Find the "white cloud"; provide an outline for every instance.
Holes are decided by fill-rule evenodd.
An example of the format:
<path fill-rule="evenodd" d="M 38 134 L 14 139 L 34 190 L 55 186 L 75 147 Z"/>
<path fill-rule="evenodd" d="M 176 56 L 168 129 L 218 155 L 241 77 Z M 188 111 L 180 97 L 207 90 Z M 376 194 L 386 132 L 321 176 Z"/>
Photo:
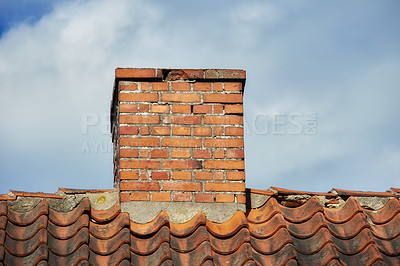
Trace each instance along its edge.
<path fill-rule="evenodd" d="M 112 180 L 112 153 L 93 152 L 82 153 L 83 146 L 87 141 L 91 146 L 110 143 L 110 137 L 102 131 L 100 125 L 90 128 L 88 135 L 81 135 L 81 115 L 87 113 L 103 114 L 108 112 L 113 83 L 113 72 L 116 67 L 143 67 L 206 68 L 211 67 L 244 68 L 249 72 L 245 91 L 246 119 L 252 119 L 258 114 L 317 112 L 318 118 L 318 134 L 314 136 L 277 136 L 266 134 L 249 134 L 246 138 L 247 183 L 249 187 L 265 188 L 271 185 L 281 185 L 289 188 L 328 189 L 339 184 L 362 184 L 372 190 L 385 190 L 398 179 L 398 146 L 394 132 L 399 132 L 399 127 L 394 122 L 399 111 L 397 86 L 399 65 L 394 48 L 400 40 L 392 34 L 397 28 L 386 28 L 386 32 L 378 31 L 386 17 L 393 17 L 389 9 L 377 4 L 365 7 L 362 14 L 351 12 L 356 6 L 347 6 L 349 10 L 311 1 L 301 3 L 282 1 L 269 2 L 251 1 L 246 3 L 234 2 L 228 7 L 214 2 L 205 2 L 201 11 L 157 1 L 71 1 L 58 3 L 52 12 L 44 16 L 34 24 L 19 24 L 0 38 L 0 119 L 4 125 L 0 134 L 3 149 L 0 153 L 2 193 L 12 189 L 55 191 L 57 186 L 87 187 L 110 187 Z M 388 146 L 393 147 L 368 171 L 355 157 L 361 153 L 372 153 L 361 159 L 368 164 Z M 386 182 L 380 185 L 373 178 L 383 169 L 387 169 Z M 381 20 L 370 20 L 370 14 L 380 10 Z M 362 22 L 369 30 L 357 31 L 353 29 Z M 350 182 L 347 175 L 352 175 L 354 181 Z M 368 41 L 371 34 L 376 38 L 372 41 Z M 330 178 L 320 179 L 322 173 Z"/>

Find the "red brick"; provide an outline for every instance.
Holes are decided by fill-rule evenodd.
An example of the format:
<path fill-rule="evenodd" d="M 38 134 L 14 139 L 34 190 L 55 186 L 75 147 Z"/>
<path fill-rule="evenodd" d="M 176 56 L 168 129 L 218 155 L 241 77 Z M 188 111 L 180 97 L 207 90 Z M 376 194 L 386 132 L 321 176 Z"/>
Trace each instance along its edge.
<path fill-rule="evenodd" d="M 200 124 L 201 122 L 201 117 L 199 116 L 181 116 L 167 115 L 162 118 L 163 123 L 180 124 Z"/>
<path fill-rule="evenodd" d="M 244 142 L 243 138 L 238 138 L 240 139 L 205 139 L 204 142 L 204 146 L 209 147 L 234 147 L 232 148 L 238 147 L 242 147 L 244 146 Z"/>
<path fill-rule="evenodd" d="M 140 152 L 140 157 L 144 158 L 148 158 L 149 156 L 149 150 L 147 149 L 141 149 Z"/>
<path fill-rule="evenodd" d="M 137 135 L 138 133 L 138 127 L 136 126 L 120 126 L 119 129 L 119 134 L 122 135 L 128 134 L 133 135 Z"/>
<path fill-rule="evenodd" d="M 207 113 L 211 114 L 212 112 L 212 105 L 193 105 L 193 113 Z"/>
<path fill-rule="evenodd" d="M 216 91 L 222 91 L 223 90 L 222 87 L 223 83 L 217 82 L 219 83 L 216 82 L 214 83 L 213 84 L 213 90 Z"/>
<path fill-rule="evenodd" d="M 147 171 L 141 170 L 140 179 L 143 180 L 148 180 L 149 178 L 148 179 L 148 175 Z"/>
<path fill-rule="evenodd" d="M 211 128 L 203 127 L 197 127 L 193 128 L 193 135 L 196 136 L 210 136 L 212 135 Z"/>
<path fill-rule="evenodd" d="M 159 161 L 141 160 L 137 160 L 133 161 L 120 161 L 120 168 L 123 169 L 129 168 L 142 169 L 160 169 L 160 163 Z"/>
<path fill-rule="evenodd" d="M 154 180 L 168 180 L 170 179 L 169 174 L 169 172 L 152 172 L 151 174 L 151 178 Z"/>
<path fill-rule="evenodd" d="M 219 159 L 223 159 L 225 157 L 224 152 L 224 150 L 220 150 L 216 149 L 215 151 L 214 149 L 214 158 Z"/>
<path fill-rule="evenodd" d="M 243 128 L 239 127 L 226 127 L 225 130 L 225 135 L 228 136 L 242 136 L 244 135 L 244 131 Z"/>
<path fill-rule="evenodd" d="M 139 154 L 137 149 L 120 149 L 120 157 L 123 158 L 129 158 L 129 157 L 133 158 L 137 158 Z"/>
<path fill-rule="evenodd" d="M 163 93 L 161 96 L 161 100 L 165 102 L 199 102 L 200 100 L 200 96 L 196 94 L 188 93 Z"/>
<path fill-rule="evenodd" d="M 172 113 L 191 113 L 191 105 L 172 105 Z"/>
<path fill-rule="evenodd" d="M 150 155 L 151 158 L 168 158 L 168 150 L 164 149 L 158 149 L 156 150 L 151 150 Z"/>
<path fill-rule="evenodd" d="M 123 202 L 129 202 L 130 200 L 130 194 L 128 193 L 121 193 L 120 196 L 120 201 Z"/>
<path fill-rule="evenodd" d="M 190 83 L 184 82 L 172 82 L 172 90 L 177 91 L 189 91 L 191 90 L 190 85 Z"/>
<path fill-rule="evenodd" d="M 136 146 L 149 147 L 153 147 L 160 146 L 160 139 L 158 138 L 121 138 L 120 141 L 120 146 Z"/>
<path fill-rule="evenodd" d="M 214 129 L 214 136 L 222 136 L 223 134 L 223 127 L 214 127 L 213 131 Z"/>
<path fill-rule="evenodd" d="M 149 87 L 150 83 L 148 82 L 141 82 L 140 85 L 141 83 L 140 88 L 140 90 L 143 91 L 149 91 Z"/>
<path fill-rule="evenodd" d="M 198 182 L 164 182 L 163 185 L 163 190 L 166 191 L 201 191 L 202 189 L 202 184 Z"/>
<path fill-rule="evenodd" d="M 211 158 L 211 154 L 210 150 L 193 150 L 193 158 Z"/>
<path fill-rule="evenodd" d="M 227 180 L 245 180 L 245 172 L 243 171 L 228 171 L 227 174 Z"/>
<path fill-rule="evenodd" d="M 245 183 L 241 183 L 225 182 L 207 182 L 209 183 L 205 183 L 205 191 L 235 191 L 240 192 L 245 191 Z"/>
<path fill-rule="evenodd" d="M 191 134 L 191 128 L 189 127 L 172 127 L 172 135 L 173 135 L 190 136 Z"/>
<path fill-rule="evenodd" d="M 218 202 L 234 202 L 235 197 L 234 194 L 216 194 L 215 201 Z"/>
<path fill-rule="evenodd" d="M 153 192 L 152 195 L 152 201 L 158 202 L 165 201 L 163 202 L 170 201 L 171 201 L 171 193 L 169 192 Z"/>
<path fill-rule="evenodd" d="M 244 150 L 235 150 L 229 149 L 228 151 L 227 149 L 226 158 L 230 159 L 228 158 L 244 158 Z"/>
<path fill-rule="evenodd" d="M 139 112 L 149 112 L 149 104 L 139 104 L 138 107 Z"/>
<path fill-rule="evenodd" d="M 205 116 L 203 120 L 204 122 L 204 124 L 226 124 L 239 125 L 243 125 L 243 117 L 241 116 Z"/>
<path fill-rule="evenodd" d="M 156 74 L 156 69 L 148 68 L 117 68 L 115 71 L 115 78 L 152 78 L 157 77 Z"/>
<path fill-rule="evenodd" d="M 242 83 L 233 83 L 228 82 L 224 83 L 224 91 L 242 91 Z"/>
<path fill-rule="evenodd" d="M 191 201 L 192 199 L 192 194 L 186 193 L 174 193 L 173 196 L 173 201 Z"/>
<path fill-rule="evenodd" d="M 242 94 L 221 94 L 217 93 L 219 94 L 204 94 L 203 99 L 203 100 L 206 104 L 208 102 L 217 103 L 241 103 L 243 102 L 243 98 Z"/>
<path fill-rule="evenodd" d="M 163 104 L 165 105 L 153 104 L 151 106 L 151 112 L 156 113 L 169 113 L 169 105 Z"/>
<path fill-rule="evenodd" d="M 126 81 L 120 81 L 119 84 L 119 89 L 122 90 L 137 90 L 138 88 L 138 87 L 137 83 Z"/>
<path fill-rule="evenodd" d="M 194 178 L 197 180 L 211 180 L 213 179 L 213 175 L 211 171 L 198 171 L 194 172 Z"/>
<path fill-rule="evenodd" d="M 138 110 L 138 105 L 136 104 L 120 104 L 119 107 L 119 112 L 122 113 L 136 113 Z"/>
<path fill-rule="evenodd" d="M 154 82 L 150 85 L 152 86 L 151 90 L 154 91 L 168 91 L 169 89 L 169 84 L 166 82 Z"/>
<path fill-rule="evenodd" d="M 138 180 L 139 176 L 139 172 L 137 171 L 120 171 L 120 179 L 123 180 Z"/>
<path fill-rule="evenodd" d="M 120 116 L 120 123 L 123 124 L 158 124 L 160 121 L 160 117 L 157 115 L 122 115 L 124 116 Z"/>
<path fill-rule="evenodd" d="M 142 102 L 158 102 L 158 94 L 156 93 L 120 93 L 119 96 L 119 101 L 123 101 Z"/>
<path fill-rule="evenodd" d="M 220 171 L 215 171 L 214 176 L 215 180 L 224 180 L 224 172 Z"/>
<path fill-rule="evenodd" d="M 120 188 L 122 191 L 131 190 L 135 190 L 154 191 L 158 191 L 160 190 L 160 186 L 158 182 L 146 182 L 136 181 L 134 182 L 121 182 L 120 184 Z"/>
<path fill-rule="evenodd" d="M 214 112 L 214 114 L 222 114 L 224 109 L 223 106 L 224 105 L 215 105 L 213 106 Z"/>
<path fill-rule="evenodd" d="M 193 84 L 193 90 L 196 91 L 211 91 L 211 83 L 202 83 L 204 82 L 200 83 L 198 82 Z"/>
<path fill-rule="evenodd" d="M 245 195 L 236 195 L 236 199 L 237 203 L 240 203 L 245 204 L 246 203 L 246 199 Z"/>
<path fill-rule="evenodd" d="M 163 138 L 162 141 L 162 146 L 165 147 L 201 147 L 201 139 L 185 138 Z"/>
<path fill-rule="evenodd" d="M 243 114 L 243 105 L 241 104 L 237 104 L 239 105 L 225 105 L 225 113 L 228 114 Z"/>
<path fill-rule="evenodd" d="M 173 179 L 176 180 L 191 180 L 191 172 L 189 171 L 173 171 Z"/>
<path fill-rule="evenodd" d="M 193 160 L 174 160 L 170 161 L 164 161 L 163 164 L 163 168 L 166 169 L 199 169 L 202 167 L 202 163 L 201 161 Z"/>
<path fill-rule="evenodd" d="M 154 126 L 152 128 L 152 134 L 155 135 L 161 135 L 165 136 L 166 135 L 170 135 L 170 127 Z"/>
<path fill-rule="evenodd" d="M 147 192 L 133 192 L 135 193 L 131 193 L 130 196 L 132 201 L 149 201 L 150 199 L 150 194 Z"/>
<path fill-rule="evenodd" d="M 199 194 L 195 194 L 195 201 L 198 202 L 214 202 L 214 196 L 213 194 L 209 194 L 197 193 Z"/>
<path fill-rule="evenodd" d="M 245 165 L 243 160 L 237 161 L 219 160 L 209 160 L 204 162 L 204 168 L 207 169 L 233 169 L 244 170 Z"/>
<path fill-rule="evenodd" d="M 140 129 L 140 134 L 143 135 L 149 135 L 150 133 L 149 127 L 147 126 L 141 126 Z"/>
<path fill-rule="evenodd" d="M 174 158 L 190 158 L 190 150 L 172 150 L 171 153 L 171 157 Z"/>

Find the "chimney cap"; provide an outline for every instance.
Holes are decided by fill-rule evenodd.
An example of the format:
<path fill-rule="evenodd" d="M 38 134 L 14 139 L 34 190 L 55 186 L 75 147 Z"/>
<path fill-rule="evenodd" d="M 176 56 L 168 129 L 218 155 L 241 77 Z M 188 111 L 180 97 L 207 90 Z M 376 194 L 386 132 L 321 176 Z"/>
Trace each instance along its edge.
<path fill-rule="evenodd" d="M 150 79 L 171 81 L 176 80 L 241 80 L 245 81 L 246 77 L 246 71 L 238 69 L 176 69 L 154 68 L 116 68 L 115 73 L 115 79 Z"/>

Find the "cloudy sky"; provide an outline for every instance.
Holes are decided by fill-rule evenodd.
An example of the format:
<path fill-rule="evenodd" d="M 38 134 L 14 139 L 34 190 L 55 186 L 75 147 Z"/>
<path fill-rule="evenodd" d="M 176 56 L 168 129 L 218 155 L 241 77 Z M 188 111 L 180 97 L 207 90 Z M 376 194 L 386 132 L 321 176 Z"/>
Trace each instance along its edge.
<path fill-rule="evenodd" d="M 314 191 L 328 191 L 334 187 L 348 189 L 381 191 L 400 186 L 400 125 L 398 117 L 400 113 L 400 2 L 396 0 L 376 1 L 357 0 L 345 1 L 294 0 L 256 1 L 163 1 L 101 0 L 55 1 L 1 0 L 0 6 L 0 193 L 6 193 L 9 189 L 31 191 L 56 192 L 58 187 L 83 188 L 111 188 L 113 180 L 111 139 L 107 129 L 107 124 L 115 67 L 211 68 L 238 68 L 247 70 L 247 81 L 245 89 L 245 151 L 247 187 L 265 189 L 271 186 Z M 87 121 L 96 125 L 84 127 Z"/>

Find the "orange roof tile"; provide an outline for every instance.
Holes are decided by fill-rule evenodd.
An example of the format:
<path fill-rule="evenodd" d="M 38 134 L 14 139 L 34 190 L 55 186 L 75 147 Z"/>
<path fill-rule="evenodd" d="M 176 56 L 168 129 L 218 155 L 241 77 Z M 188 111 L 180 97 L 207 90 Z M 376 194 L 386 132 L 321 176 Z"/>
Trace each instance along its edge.
<path fill-rule="evenodd" d="M 32 210 L 22 213 L 16 211 L 4 200 L 0 200 L 0 264 L 31 264 L 46 263 L 54 265 L 99 264 L 110 264 L 157 265 L 163 264 L 184 265 L 242 264 L 281 265 L 287 264 L 314 265 L 368 265 L 376 263 L 391 265 L 400 265 L 400 202 L 391 193 L 373 194 L 390 198 L 380 210 L 370 210 L 362 207 L 356 196 L 363 196 L 367 194 L 357 193 L 353 196 L 345 195 L 347 199 L 340 208 L 326 208 L 317 197 L 312 196 L 302 205 L 290 208 L 280 204 L 278 195 L 288 192 L 280 189 L 260 207 L 248 210 L 247 214 L 239 211 L 227 222 L 220 224 L 209 221 L 201 211 L 189 222 L 181 224 L 173 224 L 166 213 L 162 212 L 151 222 L 144 224 L 135 223 L 129 219 L 128 213 L 121 212 L 118 203 L 106 210 L 94 210 L 86 197 L 69 212 L 58 211 L 51 208 L 44 198 Z"/>

